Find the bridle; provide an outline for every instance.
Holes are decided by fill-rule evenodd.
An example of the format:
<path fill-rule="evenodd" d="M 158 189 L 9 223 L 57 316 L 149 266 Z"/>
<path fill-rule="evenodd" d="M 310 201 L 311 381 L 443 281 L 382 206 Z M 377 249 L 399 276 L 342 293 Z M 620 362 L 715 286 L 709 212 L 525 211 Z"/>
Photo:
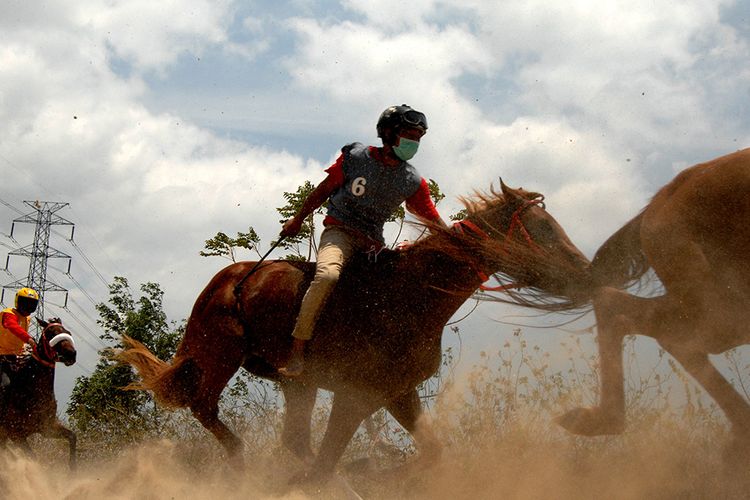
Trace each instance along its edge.
<path fill-rule="evenodd" d="M 49 368 L 54 368 L 58 355 L 54 348 L 57 344 L 68 339 L 75 348 L 75 342 L 73 338 L 61 323 L 57 322 L 47 324 L 40 335 L 40 340 L 37 344 L 37 349 L 32 351 L 32 357 L 41 364 Z M 46 333 L 48 329 L 55 326 L 59 326 L 63 331 L 56 334 L 48 342 L 46 339 Z M 37 352 L 41 348 L 41 353 Z"/>
<path fill-rule="evenodd" d="M 504 239 L 505 245 L 501 248 L 503 252 L 508 253 L 508 243 L 516 230 L 522 235 L 529 247 L 539 254 L 544 253 L 544 250 L 534 240 L 522 221 L 521 216 L 527 209 L 533 206 L 539 206 L 545 209 L 544 198 L 540 197 L 531 200 L 527 200 L 516 209 L 511 216 L 509 226 Z M 460 234 L 464 234 L 471 233 L 482 240 L 491 239 L 489 235 L 477 225 L 469 220 L 464 219 L 455 223 L 452 228 Z M 480 285 L 480 290 L 498 292 L 522 287 L 523 285 L 519 283 L 508 283 L 508 284 L 491 287 Z M 484 283 L 490 278 L 482 271 L 478 269 L 477 273 Z"/>

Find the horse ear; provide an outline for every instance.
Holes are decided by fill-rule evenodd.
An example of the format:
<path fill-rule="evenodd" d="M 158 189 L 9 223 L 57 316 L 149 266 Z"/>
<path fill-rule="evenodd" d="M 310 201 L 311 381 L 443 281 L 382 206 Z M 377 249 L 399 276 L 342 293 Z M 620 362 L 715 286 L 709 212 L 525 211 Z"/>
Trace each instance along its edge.
<path fill-rule="evenodd" d="M 42 328 L 46 328 L 48 325 L 49 324 L 45 321 L 39 318 L 36 318 L 36 319 L 38 323 Z"/>
<path fill-rule="evenodd" d="M 525 196 L 522 196 L 521 190 L 517 190 L 509 187 L 503 182 L 502 178 L 500 178 L 500 183 L 502 192 L 505 198 L 510 202 L 516 203 L 520 203 L 524 200 Z"/>

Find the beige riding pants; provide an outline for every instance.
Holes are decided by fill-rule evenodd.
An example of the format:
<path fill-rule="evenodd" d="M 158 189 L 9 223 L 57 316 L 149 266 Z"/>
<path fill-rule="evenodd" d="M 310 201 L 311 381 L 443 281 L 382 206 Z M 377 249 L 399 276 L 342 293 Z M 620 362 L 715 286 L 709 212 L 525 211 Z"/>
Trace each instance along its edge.
<path fill-rule="evenodd" d="M 293 337 L 304 340 L 310 340 L 318 316 L 335 285 L 343 268 L 356 251 L 364 251 L 368 249 L 368 243 L 359 235 L 340 226 L 327 226 L 321 235 L 317 257 L 316 272 L 314 278 L 302 300 L 301 307 L 293 333 Z"/>

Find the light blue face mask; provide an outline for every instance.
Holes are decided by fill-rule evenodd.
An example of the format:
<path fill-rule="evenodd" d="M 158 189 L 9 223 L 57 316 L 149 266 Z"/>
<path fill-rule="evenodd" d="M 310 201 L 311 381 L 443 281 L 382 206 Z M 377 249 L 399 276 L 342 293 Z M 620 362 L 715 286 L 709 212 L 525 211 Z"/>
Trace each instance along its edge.
<path fill-rule="evenodd" d="M 404 161 L 407 161 L 414 157 L 417 152 L 419 145 L 419 141 L 412 140 L 401 137 L 399 137 L 399 144 L 393 147 L 393 151 L 397 157 Z"/>

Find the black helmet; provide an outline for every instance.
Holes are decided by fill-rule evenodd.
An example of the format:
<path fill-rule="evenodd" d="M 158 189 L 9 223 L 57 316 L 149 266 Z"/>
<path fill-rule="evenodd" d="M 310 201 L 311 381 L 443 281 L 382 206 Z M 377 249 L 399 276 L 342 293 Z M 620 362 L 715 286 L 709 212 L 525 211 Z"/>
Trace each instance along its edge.
<path fill-rule="evenodd" d="M 377 123 L 377 129 L 378 137 L 385 139 L 391 133 L 396 133 L 403 127 L 409 127 L 418 128 L 425 132 L 428 128 L 427 121 L 424 114 L 411 108 L 410 106 L 403 104 L 399 106 L 391 106 L 382 112 Z"/>

